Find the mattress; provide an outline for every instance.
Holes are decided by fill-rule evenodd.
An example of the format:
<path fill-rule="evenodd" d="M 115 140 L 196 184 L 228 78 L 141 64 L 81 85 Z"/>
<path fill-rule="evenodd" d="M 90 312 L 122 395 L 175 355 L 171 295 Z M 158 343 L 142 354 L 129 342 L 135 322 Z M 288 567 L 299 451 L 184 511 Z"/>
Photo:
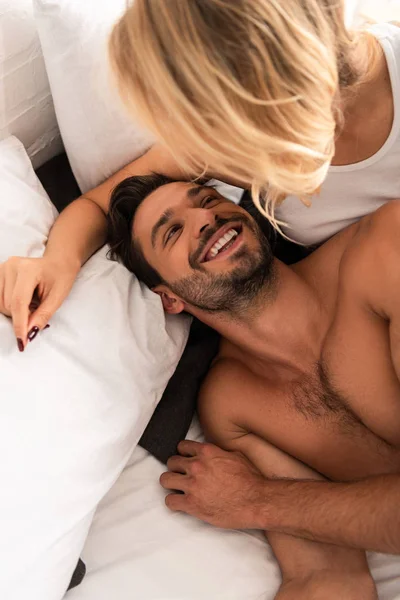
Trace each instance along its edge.
<path fill-rule="evenodd" d="M 272 600 L 279 585 L 279 570 L 268 545 L 260 532 L 220 530 L 186 515 L 168 511 L 164 504 L 164 492 L 157 481 L 165 467 L 141 448 L 137 447 L 122 475 L 99 506 L 82 555 L 88 569 L 86 577 L 81 585 L 67 594 L 66 600 L 159 600 Z M 369 558 L 374 577 L 378 584 L 379 600 L 400 600 L 400 557 L 371 554 Z M 194 421 L 187 437 L 201 441 L 202 436 L 198 422 Z"/>

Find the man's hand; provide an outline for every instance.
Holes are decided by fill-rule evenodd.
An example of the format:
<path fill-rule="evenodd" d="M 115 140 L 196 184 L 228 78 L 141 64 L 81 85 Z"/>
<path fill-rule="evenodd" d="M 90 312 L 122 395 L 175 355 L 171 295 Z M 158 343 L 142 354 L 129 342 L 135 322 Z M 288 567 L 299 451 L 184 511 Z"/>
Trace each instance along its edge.
<path fill-rule="evenodd" d="M 224 451 L 214 445 L 185 440 L 178 445 L 180 455 L 171 457 L 167 464 L 169 471 L 162 474 L 160 478 L 161 485 L 166 489 L 175 491 L 166 496 L 166 506 L 174 511 L 182 511 L 218 527 L 237 529 L 250 528 L 254 526 L 255 516 L 262 506 L 265 480 L 259 471 L 240 453 Z"/>

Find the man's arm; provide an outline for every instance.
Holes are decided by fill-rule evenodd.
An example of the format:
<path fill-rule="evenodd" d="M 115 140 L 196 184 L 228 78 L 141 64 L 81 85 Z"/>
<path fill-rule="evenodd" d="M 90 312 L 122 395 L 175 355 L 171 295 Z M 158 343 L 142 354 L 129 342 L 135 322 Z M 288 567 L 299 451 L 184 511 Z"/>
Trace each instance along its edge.
<path fill-rule="evenodd" d="M 372 584 L 364 553 L 356 550 L 318 542 L 278 531 L 264 531 L 278 561 L 282 576 L 282 596 L 286 597 L 284 589 L 289 585 L 292 589 L 293 597 L 307 598 L 317 594 L 314 587 L 321 588 L 321 594 L 334 587 L 335 594 L 331 591 L 332 597 L 347 597 L 348 581 L 357 582 L 357 586 L 362 587 L 365 598 L 376 597 L 368 591 Z M 243 397 L 235 388 L 231 388 L 231 377 L 223 377 L 229 367 L 226 360 L 221 369 L 214 369 L 211 378 L 216 384 L 213 391 L 208 384 L 207 403 L 200 402 L 200 416 L 207 435 L 226 449 L 239 449 L 259 471 L 252 469 L 258 483 L 263 485 L 267 476 L 315 479 L 322 479 L 319 474 L 259 436 L 242 432 L 238 425 Z M 260 491 L 257 484 L 238 489 L 235 472 L 228 478 L 229 466 L 225 461 L 224 475 L 229 486 L 224 490 L 220 490 L 216 493 L 225 497 L 221 505 L 220 498 L 214 500 L 218 506 L 217 515 L 222 511 L 226 511 L 228 519 L 232 519 L 232 511 L 239 519 L 242 512 L 252 515 L 256 517 L 260 508 Z M 177 473 L 163 476 L 162 482 L 167 488 L 183 491 L 188 506 L 204 499 L 202 485 L 194 490 L 196 476 L 201 478 L 204 473 L 200 461 L 178 457 L 168 463 L 169 468 L 174 469 Z M 248 392 L 247 401 L 251 395 L 252 389 L 251 372 L 247 378 L 244 372 L 241 378 Z M 218 485 L 217 480 L 207 471 L 208 487 L 213 480 Z M 199 453 L 206 459 L 209 451 L 205 445 L 205 450 Z M 217 452 L 224 452 L 211 445 Z M 167 501 L 168 506 L 171 501 L 172 495 Z M 241 400 L 240 406 L 235 402 Z M 189 463 L 185 468 L 183 462 Z"/>
<path fill-rule="evenodd" d="M 267 480 L 241 453 L 225 451 L 211 444 L 201 444 L 186 440 L 177 447 L 182 456 L 171 458 L 167 466 L 172 470 L 161 475 L 161 484 L 167 489 L 182 490 L 183 494 L 170 493 L 166 498 L 166 504 L 172 510 L 185 512 L 219 527 L 242 529 L 252 528 L 289 534 L 317 541 L 357 548 L 389 553 L 400 553 L 400 475 L 384 475 L 345 484 L 322 481 Z"/>
<path fill-rule="evenodd" d="M 358 482 L 340 483 L 309 481 L 264 481 L 264 502 L 259 514 L 259 527 L 320 541 L 381 552 L 400 554 L 400 475 L 383 475 L 369 478 Z"/>
<path fill-rule="evenodd" d="M 166 488 L 185 492 L 167 495 L 167 505 L 174 510 L 181 510 L 221 527 L 236 528 L 257 528 L 362 548 L 371 548 L 387 551 L 396 551 L 393 521 L 400 498 L 397 478 L 397 496 L 390 486 L 388 505 L 377 517 L 381 530 L 375 525 L 373 508 L 376 496 L 365 499 L 366 506 L 359 509 L 365 498 L 353 486 L 361 485 L 361 491 L 365 484 L 336 485 L 318 481 L 297 482 L 292 479 L 307 480 L 323 479 L 316 472 L 294 458 L 295 452 L 287 452 L 285 445 L 298 437 L 296 445 L 303 443 L 326 464 L 330 464 L 329 456 L 324 458 L 328 446 L 329 453 L 339 454 L 340 460 L 333 463 L 346 474 L 355 473 L 354 478 L 361 478 L 378 473 L 377 468 L 392 468 L 391 458 L 386 459 L 378 452 L 369 454 L 361 443 L 362 437 L 356 436 L 352 442 L 345 438 L 344 445 L 352 444 L 344 459 L 340 452 L 341 439 L 326 440 L 326 431 L 317 423 L 312 423 L 308 432 L 309 420 L 297 422 L 294 414 L 288 412 L 288 403 L 270 390 L 263 381 L 261 395 L 252 374 L 240 363 L 226 360 L 217 363 L 207 377 L 199 399 L 199 415 L 207 437 L 226 450 L 208 444 L 182 443 L 179 449 L 186 457 L 172 457 L 167 466 L 173 472 L 162 474 L 161 483 Z M 324 501 L 332 489 L 344 493 L 330 511 Z M 381 478 L 368 481 L 378 496 L 382 489 Z M 348 504 L 355 494 L 357 506 L 347 513 Z M 266 478 L 278 478 L 289 477 L 292 481 L 272 480 Z M 314 429 L 320 437 L 316 439 Z M 348 529 L 348 521 L 353 524 Z"/>

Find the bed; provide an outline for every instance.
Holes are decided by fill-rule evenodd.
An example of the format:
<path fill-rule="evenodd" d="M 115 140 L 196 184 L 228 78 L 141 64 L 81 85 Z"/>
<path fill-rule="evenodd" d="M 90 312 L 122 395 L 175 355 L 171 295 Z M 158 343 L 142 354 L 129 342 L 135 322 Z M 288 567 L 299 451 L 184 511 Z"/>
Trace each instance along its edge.
<path fill-rule="evenodd" d="M 82 556 L 88 565 L 88 572 L 83 584 L 66 595 L 69 600 L 107 600 L 111 597 L 115 600 L 139 599 L 145 600 L 272 600 L 280 581 L 276 563 L 269 548 L 259 533 L 247 531 L 242 532 L 218 530 L 189 517 L 168 512 L 163 505 L 164 493 L 156 481 L 165 468 L 155 459 L 138 446 L 134 451 L 128 464 L 115 486 L 100 504 Z M 400 600 L 400 557 L 371 554 L 369 560 L 378 589 L 380 600 Z M 199 424 L 195 420 L 188 435 L 191 439 L 202 440 Z"/>

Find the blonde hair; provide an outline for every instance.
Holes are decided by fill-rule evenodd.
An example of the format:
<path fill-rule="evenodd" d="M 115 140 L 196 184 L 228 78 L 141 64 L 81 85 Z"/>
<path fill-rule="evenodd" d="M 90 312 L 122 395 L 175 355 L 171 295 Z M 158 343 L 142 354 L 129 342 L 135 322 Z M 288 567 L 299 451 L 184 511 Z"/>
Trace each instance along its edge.
<path fill-rule="evenodd" d="M 340 92 L 357 84 L 361 73 L 352 67 L 351 55 L 356 39 L 344 26 L 342 0 L 135 0 L 115 26 L 110 39 L 110 56 L 123 99 L 165 146 L 184 169 L 199 176 L 210 170 L 230 178 L 242 181 L 251 188 L 254 203 L 276 225 L 274 206 L 288 194 L 304 199 L 317 190 L 325 179 L 334 151 L 335 132 L 340 120 Z"/>

